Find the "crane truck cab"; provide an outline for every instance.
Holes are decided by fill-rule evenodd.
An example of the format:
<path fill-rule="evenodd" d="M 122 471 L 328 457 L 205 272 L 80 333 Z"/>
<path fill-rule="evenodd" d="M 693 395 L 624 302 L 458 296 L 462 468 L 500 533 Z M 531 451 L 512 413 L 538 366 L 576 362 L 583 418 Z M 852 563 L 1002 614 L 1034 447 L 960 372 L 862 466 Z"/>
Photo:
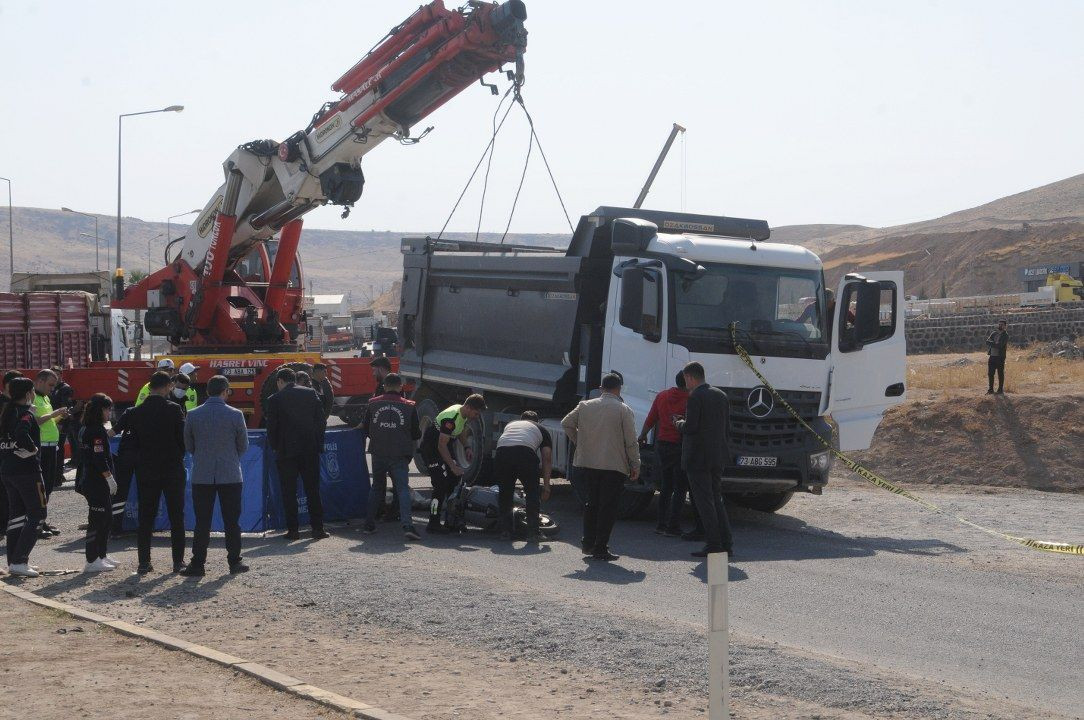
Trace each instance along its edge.
<path fill-rule="evenodd" d="M 401 324 L 404 348 L 400 370 L 418 384 L 424 416 L 444 401 L 460 401 L 466 392 L 484 392 L 491 410 L 475 428 L 476 458 L 486 455 L 504 425 L 526 408 L 538 411 L 555 438 L 555 469 L 570 475 L 574 450 L 560 432 L 560 417 L 598 388 L 603 373 L 616 369 L 624 377 L 623 398 L 642 424 L 654 399 L 690 360 L 703 364 L 708 382 L 724 390 L 730 401 L 728 464 L 723 475 L 724 492 L 741 504 L 770 512 L 782 507 L 795 491 L 818 493 L 828 481 L 832 455 L 758 380 L 738 355 L 732 333 L 779 394 L 821 437 L 836 436 L 840 450 L 867 449 L 885 410 L 903 401 L 905 387 L 904 288 L 900 271 L 845 276 L 831 294 L 826 290 L 821 259 L 803 247 L 765 242 L 771 234 L 765 221 L 603 206 L 581 220 L 567 249 L 405 239 Z M 626 487 L 623 514 L 635 514 L 649 503 L 659 476 L 649 451 L 640 481 Z"/>

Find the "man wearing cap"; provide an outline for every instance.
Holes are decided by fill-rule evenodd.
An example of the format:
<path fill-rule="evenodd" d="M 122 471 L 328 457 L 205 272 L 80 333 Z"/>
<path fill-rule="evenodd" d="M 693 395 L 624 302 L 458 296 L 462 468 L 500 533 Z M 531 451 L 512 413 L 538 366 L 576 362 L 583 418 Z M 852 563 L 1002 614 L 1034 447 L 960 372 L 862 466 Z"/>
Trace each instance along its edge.
<path fill-rule="evenodd" d="M 186 412 L 191 410 L 198 406 L 198 397 L 196 389 L 198 367 L 190 362 L 185 362 L 180 366 L 179 371 L 180 374 L 187 376 L 189 382 L 184 400 L 184 404 Z"/>
<path fill-rule="evenodd" d="M 166 372 L 172 376 L 176 370 L 173 360 L 168 358 L 161 358 L 157 364 L 157 370 Z M 150 394 L 150 382 L 148 381 L 138 392 L 135 404 L 137 406 L 142 404 Z"/>
<path fill-rule="evenodd" d="M 163 358 L 157 364 L 157 370 L 168 372 L 172 377 L 177 372 L 188 377 L 190 383 L 186 390 L 183 407 L 186 413 L 198 405 L 198 396 L 195 388 L 196 374 L 199 368 L 190 362 L 183 363 L 177 371 L 173 359 Z M 143 403 L 150 393 L 150 385 L 149 380 L 140 390 L 137 396 L 135 404 L 137 406 Z"/>

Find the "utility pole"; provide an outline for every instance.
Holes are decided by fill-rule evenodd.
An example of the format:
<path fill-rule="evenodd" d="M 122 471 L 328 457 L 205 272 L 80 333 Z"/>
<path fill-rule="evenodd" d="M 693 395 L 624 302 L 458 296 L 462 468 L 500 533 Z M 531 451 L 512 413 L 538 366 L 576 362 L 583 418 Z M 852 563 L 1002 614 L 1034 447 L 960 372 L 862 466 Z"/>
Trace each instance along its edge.
<path fill-rule="evenodd" d="M 8 184 L 9 226 L 9 283 L 10 277 L 14 274 L 13 255 L 13 217 L 12 200 L 11 179 L 0 176 L 0 180 L 4 180 Z"/>

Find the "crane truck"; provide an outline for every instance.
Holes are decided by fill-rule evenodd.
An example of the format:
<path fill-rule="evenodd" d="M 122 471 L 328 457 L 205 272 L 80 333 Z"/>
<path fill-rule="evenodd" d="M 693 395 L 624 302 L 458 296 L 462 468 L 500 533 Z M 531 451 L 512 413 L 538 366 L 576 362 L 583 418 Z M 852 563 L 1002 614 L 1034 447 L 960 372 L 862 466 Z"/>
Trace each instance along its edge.
<path fill-rule="evenodd" d="M 342 206 L 344 219 L 361 196 L 364 180 L 361 158 L 388 138 L 412 145 L 429 130 L 412 137 L 410 128 L 470 85 L 512 63 L 506 75 L 517 86 L 523 82 L 526 8 L 520 0 L 492 3 L 472 1 L 460 9 L 447 9 L 441 0 L 434 0 L 409 16 L 331 86 L 341 96 L 317 109 L 306 126 L 280 142 L 261 138 L 241 145 L 223 162 L 224 182 L 207 202 L 188 233 L 167 246 L 164 267 L 127 288 L 120 267 L 113 280 L 113 309 L 145 310 L 143 324 L 149 334 L 166 337 L 175 349 L 170 358 L 234 378 L 232 401 L 248 413 L 250 424 L 259 425 L 263 382 L 284 363 L 319 361 L 319 352 L 297 353 L 298 336 L 308 328 L 302 306 L 304 285 L 298 251 L 303 215 L 326 204 Z M 106 391 L 121 405 L 129 402 L 154 369 L 154 362 L 114 361 L 75 370 L 67 377 L 80 398 Z M 374 387 L 366 358 L 326 359 L 340 417 L 351 417 Z"/>
<path fill-rule="evenodd" d="M 477 475 L 503 426 L 527 409 L 538 411 L 554 440 L 554 471 L 571 477 L 574 449 L 560 427 L 562 416 L 599 387 L 602 374 L 616 370 L 624 376 L 623 398 L 642 424 L 657 393 L 668 387 L 686 362 L 703 363 L 708 382 L 724 390 L 730 401 L 728 462 L 723 479 L 724 492 L 739 504 L 768 512 L 780 509 L 796 491 L 819 494 L 827 482 L 833 456 L 775 400 L 738 356 L 734 345 L 745 347 L 756 366 L 792 408 L 822 436 L 836 435 L 841 450 L 867 449 L 885 410 L 903 401 L 905 388 L 904 288 L 902 271 L 844 276 L 831 302 L 819 257 L 803 247 L 767 242 L 771 233 L 765 221 L 618 207 L 601 207 L 580 220 L 567 248 L 407 238 L 402 241 L 404 268 L 400 318 L 400 372 L 415 382 L 420 417 L 427 418 L 470 392 L 484 392 L 490 409 L 472 427 L 473 461 L 467 472 Z M 659 473 L 653 454 L 646 450 L 640 480 L 627 484 L 620 504 L 623 516 L 639 514 L 652 499 Z"/>

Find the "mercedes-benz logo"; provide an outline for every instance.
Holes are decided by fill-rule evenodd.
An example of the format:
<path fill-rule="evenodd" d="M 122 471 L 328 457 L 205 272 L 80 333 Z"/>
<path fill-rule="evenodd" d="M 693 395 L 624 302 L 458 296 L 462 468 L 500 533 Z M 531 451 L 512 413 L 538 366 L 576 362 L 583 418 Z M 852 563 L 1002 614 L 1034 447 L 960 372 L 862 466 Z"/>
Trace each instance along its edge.
<path fill-rule="evenodd" d="M 762 419 L 768 416 L 774 408 L 774 399 L 769 389 L 763 386 L 758 386 L 751 391 L 747 398 L 747 406 L 750 412 L 754 417 Z"/>

